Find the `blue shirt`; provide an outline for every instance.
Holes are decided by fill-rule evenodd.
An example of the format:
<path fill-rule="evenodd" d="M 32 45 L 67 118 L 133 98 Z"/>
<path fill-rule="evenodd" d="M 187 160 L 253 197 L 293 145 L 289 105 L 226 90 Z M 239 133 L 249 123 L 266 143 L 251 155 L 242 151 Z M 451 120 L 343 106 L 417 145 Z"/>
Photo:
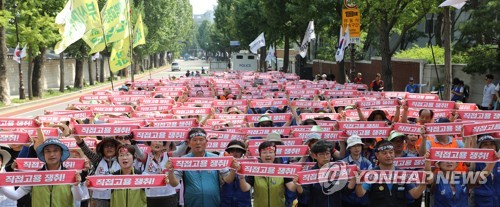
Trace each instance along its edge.
<path fill-rule="evenodd" d="M 419 88 L 426 85 L 427 84 L 412 84 L 414 85 L 407 84 L 405 88 L 405 91 L 411 93 L 419 93 Z"/>
<path fill-rule="evenodd" d="M 174 171 L 177 180 L 183 179 L 184 189 L 184 200 L 186 206 L 194 206 L 217 207 L 221 206 L 220 198 L 219 175 L 223 177 L 229 173 L 228 169 L 219 171 L 215 170 L 191 171 L 185 171 L 185 172 L 177 170 Z M 205 152 L 205 157 L 218 157 L 217 155 L 209 152 Z M 183 156 L 184 157 L 193 157 L 192 152 Z"/>

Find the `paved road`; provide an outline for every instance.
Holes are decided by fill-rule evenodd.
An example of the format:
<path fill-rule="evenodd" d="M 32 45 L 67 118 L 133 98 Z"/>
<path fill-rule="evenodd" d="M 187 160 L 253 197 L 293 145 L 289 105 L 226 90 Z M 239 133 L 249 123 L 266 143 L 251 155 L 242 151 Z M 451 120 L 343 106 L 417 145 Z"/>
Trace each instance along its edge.
<path fill-rule="evenodd" d="M 208 70 L 209 63 L 201 60 L 194 60 L 190 61 L 178 60 L 178 61 L 181 66 L 181 71 L 172 72 L 169 68 L 155 73 L 150 76 L 154 79 L 168 78 L 169 75 L 178 77 L 185 75 L 187 70 L 194 71 L 201 71 L 202 66 Z M 35 107 L 35 109 L 29 109 L 20 113 L 17 113 L 14 117 L 32 118 L 36 116 L 43 115 L 45 110 L 51 111 L 52 110 L 62 110 L 68 106 L 68 104 L 78 103 L 77 98 L 67 101 L 54 104 L 47 106 L 43 105 L 39 107 Z M 150 75 L 145 75 L 147 76 L 137 80 L 148 80 Z M 115 86 L 115 91 L 120 86 Z"/>

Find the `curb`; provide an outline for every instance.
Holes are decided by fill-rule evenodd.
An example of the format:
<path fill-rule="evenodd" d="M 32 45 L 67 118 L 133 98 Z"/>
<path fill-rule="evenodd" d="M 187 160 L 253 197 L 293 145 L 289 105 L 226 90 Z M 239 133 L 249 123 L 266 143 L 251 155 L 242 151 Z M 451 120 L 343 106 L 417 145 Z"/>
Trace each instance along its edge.
<path fill-rule="evenodd" d="M 20 112 L 24 112 L 39 108 L 38 105 L 48 105 L 63 102 L 65 102 L 80 96 L 91 92 L 97 90 L 106 90 L 111 89 L 111 83 L 102 86 L 84 89 L 77 91 L 53 97 L 47 98 L 43 98 L 39 100 L 35 100 L 25 103 L 15 104 L 1 108 L 0 109 L 0 117 L 7 117 L 15 115 Z M 155 74 L 161 72 L 166 69 L 170 66 L 168 65 L 158 68 L 152 70 L 150 74 Z M 127 79 L 123 79 L 113 83 L 115 87 L 124 84 Z M 136 80 L 150 75 L 146 72 L 135 76 Z"/>

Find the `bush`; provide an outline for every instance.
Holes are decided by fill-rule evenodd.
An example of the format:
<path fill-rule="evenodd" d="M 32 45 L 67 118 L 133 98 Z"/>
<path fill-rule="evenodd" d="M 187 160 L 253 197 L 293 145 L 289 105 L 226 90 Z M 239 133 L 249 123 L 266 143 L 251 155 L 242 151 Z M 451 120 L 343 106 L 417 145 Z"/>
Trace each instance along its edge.
<path fill-rule="evenodd" d="M 422 59 L 424 60 L 428 63 L 433 63 L 434 61 L 431 48 L 429 47 L 419 47 L 413 46 L 412 48 L 402 51 L 397 52 L 394 56 L 395 58 L 412 59 Z M 434 54 L 436 62 L 436 64 L 444 64 L 444 48 L 442 48 L 437 46 L 433 46 Z M 465 57 L 463 53 L 458 53 L 460 54 L 456 54 L 452 55 L 452 63 L 466 63 L 466 55 Z"/>

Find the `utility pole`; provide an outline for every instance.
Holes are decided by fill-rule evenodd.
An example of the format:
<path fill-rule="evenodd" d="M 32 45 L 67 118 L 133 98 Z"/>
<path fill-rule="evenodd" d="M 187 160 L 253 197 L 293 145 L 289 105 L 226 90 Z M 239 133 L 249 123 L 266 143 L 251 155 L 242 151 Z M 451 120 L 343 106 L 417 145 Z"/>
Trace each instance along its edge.
<path fill-rule="evenodd" d="M 20 57 L 18 66 L 19 72 L 19 97 L 21 100 L 25 99 L 25 94 L 24 90 L 23 77 L 22 64 L 21 66 L 22 61 Z M 17 19 L 18 19 L 19 14 L 17 11 L 17 4 L 14 4 L 15 14 L 14 23 L 15 21 L 16 34 L 16 38 L 19 45 L 19 38 L 18 23 Z"/>
<path fill-rule="evenodd" d="M 350 61 L 350 73 L 349 75 L 350 81 L 351 83 L 354 79 L 355 75 L 354 76 L 355 72 L 355 45 L 356 44 L 352 43 L 349 45 L 351 46 L 350 53 L 351 58 Z"/>
<path fill-rule="evenodd" d="M 444 41 L 443 40 L 444 54 L 444 65 L 445 63 L 444 72 L 444 90 L 443 99 L 446 100 L 450 100 L 451 92 L 452 67 L 451 62 L 451 29 L 450 10 L 450 6 L 446 6 L 442 8 L 445 10 L 443 11 L 444 15 L 443 37 Z"/>

